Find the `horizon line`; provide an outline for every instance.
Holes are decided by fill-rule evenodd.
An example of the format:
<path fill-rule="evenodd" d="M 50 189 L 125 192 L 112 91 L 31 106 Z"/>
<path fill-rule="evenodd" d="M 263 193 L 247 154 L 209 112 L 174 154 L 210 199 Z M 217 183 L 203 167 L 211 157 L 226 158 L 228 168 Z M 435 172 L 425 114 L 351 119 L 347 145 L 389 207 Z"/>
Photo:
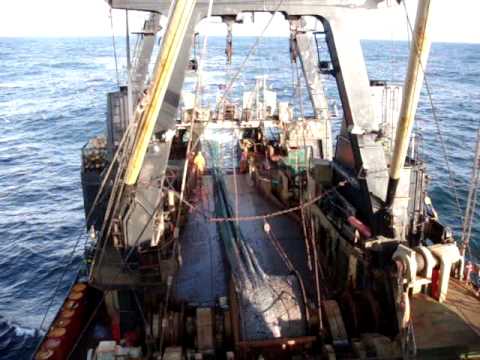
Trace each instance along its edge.
<path fill-rule="evenodd" d="M 110 38 L 113 36 L 110 34 L 99 34 L 95 35 L 0 35 L 0 39 L 63 39 L 86 38 Z M 457 40 L 432 40 L 432 43 L 443 44 L 459 44 L 480 45 L 480 41 L 477 42 Z M 370 38 L 360 38 L 361 41 L 374 41 L 397 42 L 409 42 L 409 40 L 403 39 Z M 263 35 L 264 38 L 288 38 L 288 35 L 279 35 L 275 36 L 271 35 Z M 259 36 L 251 35 L 236 35 L 235 37 L 240 38 L 256 38 Z M 223 38 L 223 35 L 209 35 L 209 37 L 216 38 Z M 115 35 L 116 38 L 125 38 L 125 35 Z"/>

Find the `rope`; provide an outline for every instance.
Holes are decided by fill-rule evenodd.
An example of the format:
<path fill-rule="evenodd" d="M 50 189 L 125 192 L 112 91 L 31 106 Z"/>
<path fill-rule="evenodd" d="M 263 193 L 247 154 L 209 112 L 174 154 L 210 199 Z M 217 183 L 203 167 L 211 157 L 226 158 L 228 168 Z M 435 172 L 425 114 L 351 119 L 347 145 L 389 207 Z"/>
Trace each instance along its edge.
<path fill-rule="evenodd" d="M 105 290 L 97 306 L 88 320 L 77 339 L 70 352 L 68 358 L 72 357 L 71 356 L 82 339 L 91 322 L 95 316 L 103 302 L 106 296 L 111 290 Z M 156 212 L 163 204 L 161 201 L 159 203 L 152 213 L 149 220 L 146 223 L 142 230 L 139 234 L 133 246 L 129 250 L 125 258 L 121 258 L 123 264 L 127 264 L 128 261 L 128 260 L 133 254 L 138 244 L 139 239 L 140 240 Z M 124 273 L 122 272 L 118 272 L 115 277 L 113 283 L 120 276 Z M 127 270 L 130 267 L 126 266 Z"/>
<path fill-rule="evenodd" d="M 435 122 L 438 137 L 440 141 L 443 156 L 448 175 L 448 186 L 453 192 L 457 211 L 461 222 L 463 222 L 463 215 L 461 210 L 457 188 L 451 169 L 447 148 L 440 126 L 436 108 L 434 104 L 431 90 L 424 64 L 423 64 L 419 58 L 421 68 L 424 75 L 424 81 L 432 113 L 433 118 Z M 414 330 L 412 321 L 410 320 L 408 325 L 406 337 L 407 347 L 406 351 L 412 351 L 416 352 L 416 347 L 414 335 Z M 412 34 L 412 44 L 417 44 L 413 38 L 414 36 L 413 27 L 406 6 L 405 1 L 403 1 L 403 6 L 409 31 L 409 35 Z M 417 53 L 419 50 L 417 47 Z"/>
<path fill-rule="evenodd" d="M 307 297 L 306 290 L 303 279 L 299 271 L 294 267 L 293 263 L 274 233 L 271 225 L 265 219 L 265 229 L 269 239 L 274 247 L 287 268 L 290 272 L 294 274 L 297 279 L 299 283 L 304 303 L 304 307 L 305 317 L 308 324 L 310 320 L 310 315 L 308 309 L 308 302 Z"/>
<path fill-rule="evenodd" d="M 126 151 L 129 153 L 122 153 L 116 175 L 111 193 L 105 214 L 104 219 L 100 233 L 100 238 L 103 242 L 99 257 L 99 263 L 103 262 L 103 258 L 106 251 L 106 247 L 113 223 L 112 216 L 117 209 L 122 198 L 122 195 L 125 187 L 125 183 L 120 181 L 123 177 L 124 171 L 127 165 L 130 152 L 133 150 L 131 146 L 132 145 L 131 141 L 134 140 L 126 133 L 123 135 L 130 141 L 125 143 Z M 129 125 L 133 127 L 133 122 Z"/>
<path fill-rule="evenodd" d="M 110 8 L 109 14 L 111 30 L 112 32 L 112 43 L 113 47 L 115 64 L 116 76 L 117 84 L 119 88 L 120 86 L 120 81 L 118 67 L 117 53 L 116 46 L 115 36 L 114 31 L 113 18 L 112 13 L 112 9 Z"/>
<path fill-rule="evenodd" d="M 248 279 L 254 283 L 258 283 L 258 280 L 264 278 L 264 273 L 260 265 L 249 244 L 246 243 L 245 239 L 240 227 L 230 222 L 221 224 L 216 227 L 225 246 L 225 249 L 232 273 L 235 278 L 244 282 Z M 214 164 L 213 171 L 213 183 L 215 211 L 218 214 L 223 214 L 227 217 L 232 216 L 233 210 L 230 204 L 227 189 L 222 171 L 218 165 L 222 157 L 218 157 L 218 144 L 214 147 L 209 144 L 211 159 Z"/>
<path fill-rule="evenodd" d="M 76 348 L 82 339 L 90 325 L 93 320 L 101 307 L 104 301 L 106 296 L 111 290 L 105 290 L 103 293 L 102 297 L 97 305 L 91 315 L 88 319 L 85 325 L 71 349 L 66 359 L 70 359 Z"/>
<path fill-rule="evenodd" d="M 203 63 L 207 53 L 208 36 L 205 35 L 201 54 L 199 59 L 198 68 L 198 74 L 195 95 L 194 104 L 191 121 L 191 125 L 189 131 L 190 135 L 186 151 L 186 158 L 183 170 L 181 187 L 180 198 L 180 205 L 183 201 L 184 197 L 187 179 L 187 173 L 189 165 L 190 154 L 192 150 L 192 148 L 195 149 L 200 138 L 200 136 L 192 147 L 193 137 L 193 133 L 195 121 L 197 105 L 201 90 L 201 83 L 202 79 L 201 75 L 203 70 Z M 209 0 L 209 4 L 207 16 L 207 20 L 211 17 L 213 8 L 213 0 Z M 177 216 L 175 226 L 176 229 L 178 229 L 180 224 L 181 216 L 182 212 L 180 207 Z M 175 255 L 179 248 L 178 239 L 175 239 L 175 243 L 173 252 Z M 163 329 L 162 332 L 163 335 Z"/>
<path fill-rule="evenodd" d="M 238 216 L 239 211 L 239 207 L 238 186 L 237 177 L 236 166 L 237 158 L 236 151 L 236 147 L 235 144 L 232 148 L 233 175 L 234 183 L 234 193 L 235 205 L 234 212 L 235 216 Z M 237 136 L 236 138 L 235 134 L 233 139 L 236 143 L 238 141 Z M 236 225 L 237 227 L 238 225 L 238 221 Z"/>
<path fill-rule="evenodd" d="M 297 84 L 297 94 L 300 106 L 301 115 L 302 119 L 302 135 L 304 154 L 304 162 L 306 167 L 307 161 L 307 150 L 305 134 L 305 127 L 306 123 L 304 111 L 304 104 L 303 99 L 302 84 L 300 74 L 298 61 L 295 64 Z M 307 233 L 305 217 L 303 204 L 304 202 L 304 197 L 303 180 L 301 175 L 299 178 L 300 195 L 299 198 L 301 207 L 301 214 L 302 228 L 303 230 L 307 253 L 307 261 L 310 272 L 312 269 L 312 264 L 308 233 Z M 298 156 L 296 157 L 297 167 L 297 173 L 300 174 L 298 168 Z"/>
<path fill-rule="evenodd" d="M 114 165 L 117 161 L 122 148 L 125 144 L 128 137 L 133 126 L 131 122 L 123 135 L 117 150 L 109 166 L 91 207 L 89 212 L 86 217 L 86 224 L 89 221 L 95 209 L 112 172 Z M 83 232 L 83 230 L 79 235 L 70 254 L 68 263 L 64 268 L 60 277 L 55 286 L 55 288 L 39 327 L 42 330 L 47 317 L 55 298 L 56 298 L 58 291 L 66 273 L 73 261 L 74 256 L 80 242 Z M 118 87 L 120 84 L 118 70 L 117 54 L 113 26 L 113 20 L 111 8 L 109 14 L 112 32 L 112 39 L 116 69 L 117 81 Z M 77 271 L 79 271 L 83 264 L 80 265 Z M 85 239 L 84 246 L 86 246 L 87 241 Z M 115 182 L 117 184 L 118 177 Z"/>
<path fill-rule="evenodd" d="M 129 126 L 125 132 L 119 145 L 118 150 L 115 154 L 109 166 L 102 182 L 86 218 L 85 222 L 88 223 L 97 205 L 101 195 L 110 176 L 112 172 L 114 165 L 118 159 L 118 155 L 125 142 L 128 133 L 130 132 L 131 126 Z M 64 277 L 73 262 L 74 255 L 82 237 L 84 234 L 82 229 L 76 240 L 73 248 L 69 256 L 69 260 L 62 271 L 61 276 L 57 282 L 53 293 L 49 302 L 49 304 L 40 324 L 39 329 L 42 330 L 47 317 L 61 284 Z M 81 263 L 77 271 L 84 265 Z M 86 239 L 84 245 L 86 245 Z"/>
<path fill-rule="evenodd" d="M 128 262 L 129 258 L 133 255 L 134 251 L 138 245 L 139 240 L 140 240 L 148 226 L 155 214 L 163 204 L 160 200 L 156 207 L 150 216 L 149 220 L 146 223 L 137 237 L 133 246 L 129 250 L 125 257 L 126 258 L 121 258 L 122 263 L 128 271 L 132 271 L 129 267 Z M 111 290 L 105 290 L 103 294 L 102 298 L 84 327 L 82 331 L 78 337 L 76 342 L 72 348 L 68 358 L 70 358 L 73 353 L 81 340 L 91 322 L 98 311 L 106 296 Z M 116 274 L 113 283 L 120 276 L 122 275 L 122 271 Z"/>
<path fill-rule="evenodd" d="M 249 50 L 244 60 L 241 64 L 239 68 L 230 81 L 226 87 L 224 92 L 221 98 L 217 104 L 217 111 L 219 106 L 225 101 L 226 97 L 233 87 L 233 85 L 238 79 L 242 73 L 248 61 L 253 54 L 260 43 L 260 41 L 263 37 L 266 31 L 269 27 L 273 20 L 274 16 L 273 14 L 263 29 L 260 35 L 256 38 L 255 42 Z M 280 0 L 277 6 L 274 11 L 275 14 L 284 2 L 284 0 Z"/>
<path fill-rule="evenodd" d="M 420 66 L 424 75 L 424 81 L 427 92 L 430 105 L 432 111 L 432 115 L 435 122 L 437 134 L 440 141 L 443 157 L 445 161 L 445 165 L 447 169 L 448 177 L 448 186 L 453 192 L 455 200 L 456 208 L 458 212 L 461 222 L 463 222 L 463 216 L 460 205 L 456 182 L 453 177 L 453 173 L 451 169 L 448 153 L 447 147 L 441 130 L 440 123 L 439 119 L 437 115 L 437 111 L 433 101 L 432 92 L 428 79 L 424 64 L 420 62 Z M 413 29 L 411 21 L 406 6 L 405 1 L 402 1 L 408 26 L 413 38 Z M 416 44 L 416 42 L 414 41 L 411 43 Z"/>
<path fill-rule="evenodd" d="M 46 311 L 41 321 L 39 329 L 42 330 L 47 317 L 49 313 L 61 284 L 64 277 L 71 264 L 73 263 L 74 256 L 83 234 L 83 230 L 79 235 L 69 256 L 69 259 L 68 264 L 66 264 L 61 275 L 61 276 L 57 282 L 52 295 Z M 79 268 L 84 265 L 81 263 Z M 40 340 L 43 341 L 43 339 Z"/>
<path fill-rule="evenodd" d="M 216 110 L 218 113 L 219 106 L 225 101 L 226 97 L 233 87 L 234 82 L 236 82 L 246 65 L 248 61 L 251 56 L 255 51 L 256 47 L 258 46 L 266 31 L 269 27 L 273 20 L 273 15 L 269 21 L 263 29 L 260 35 L 257 37 L 255 42 L 249 50 L 244 60 L 241 64 L 238 70 L 232 78 L 230 82 L 226 87 L 221 98 L 218 101 L 216 105 Z M 281 0 L 277 6 L 274 11 L 275 13 L 280 8 L 284 1 L 285 0 Z M 200 140 L 199 136 L 193 144 L 192 148 L 195 148 L 198 144 Z"/>

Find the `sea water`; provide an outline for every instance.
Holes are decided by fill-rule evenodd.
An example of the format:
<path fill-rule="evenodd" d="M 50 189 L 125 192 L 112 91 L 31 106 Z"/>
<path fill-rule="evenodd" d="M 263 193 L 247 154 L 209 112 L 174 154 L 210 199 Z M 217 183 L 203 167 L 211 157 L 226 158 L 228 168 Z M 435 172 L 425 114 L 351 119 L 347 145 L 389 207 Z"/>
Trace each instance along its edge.
<path fill-rule="evenodd" d="M 70 253 L 75 243 L 85 238 L 84 214 L 80 180 L 80 149 L 90 137 L 104 132 L 106 111 L 106 93 L 117 89 L 117 77 L 111 38 L 86 38 L 12 39 L 0 38 L 0 327 L 0 359 L 21 359 L 29 357 L 42 333 L 38 328 L 50 303 L 57 283 L 68 264 L 64 278 L 53 300 L 45 325 L 52 319 L 82 262 L 81 245 L 70 265 Z M 434 44 L 428 68 L 428 79 L 436 112 L 447 150 L 454 181 L 457 185 L 460 204 L 460 213 L 464 211 L 472 165 L 476 133 L 480 123 L 480 44 Z M 268 75 L 268 84 L 278 93 L 279 101 L 293 100 L 298 112 L 300 101 L 295 95 L 292 77 L 296 70 L 290 63 L 288 38 L 267 38 L 262 41 L 242 71 L 236 72 L 255 39 L 239 38 L 234 40 L 234 57 L 232 66 L 225 65 L 224 38 L 210 38 L 203 82 L 204 103 L 213 105 L 229 79 L 236 77 L 232 98 L 254 88 L 257 76 Z M 439 137 L 428 95 L 423 91 L 415 129 L 423 135 L 423 152 L 431 179 L 429 191 L 442 221 L 452 227 L 458 239 L 461 227 L 460 216 L 451 187 Z M 407 42 L 363 41 L 363 47 L 370 78 L 395 83 L 403 83 L 408 54 Z M 119 56 L 119 81 L 125 82 L 125 54 L 124 39 L 119 39 L 116 45 Z M 477 221 L 474 226 L 472 252 L 480 257 L 480 225 Z M 335 99 L 334 79 L 327 79 L 327 93 Z M 194 79 L 186 79 L 186 87 L 193 89 Z M 305 113 L 311 112 L 304 95 Z"/>

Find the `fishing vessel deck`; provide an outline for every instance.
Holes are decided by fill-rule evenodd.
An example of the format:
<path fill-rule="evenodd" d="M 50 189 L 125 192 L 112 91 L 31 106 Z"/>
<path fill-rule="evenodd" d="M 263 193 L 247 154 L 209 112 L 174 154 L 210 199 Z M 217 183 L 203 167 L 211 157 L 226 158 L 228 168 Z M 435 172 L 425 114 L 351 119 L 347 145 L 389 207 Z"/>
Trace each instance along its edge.
<path fill-rule="evenodd" d="M 452 354 L 458 354 L 459 349 L 471 354 L 477 351 L 480 355 L 480 345 L 478 341 L 480 334 L 480 316 L 478 300 L 475 295 L 472 289 L 456 279 L 450 279 L 448 294 L 445 303 L 440 303 L 425 294 L 418 294 L 413 297 L 412 305 L 413 321 L 413 325 L 416 336 L 416 343 L 419 354 L 424 357 L 427 354 L 436 358 L 446 359 L 456 357 Z M 456 351 L 452 353 L 448 351 Z"/>
<path fill-rule="evenodd" d="M 111 0 L 112 7 L 132 9 L 136 6 L 162 12 L 173 5 L 150 84 L 141 83 L 136 109 L 122 120 L 121 112 L 109 111 L 109 139 L 92 143 L 91 152 L 84 154 L 84 192 L 87 200 L 101 194 L 105 183 L 112 184 L 96 222 L 86 222 L 94 236 L 95 260 L 63 306 L 40 355 L 62 354 L 89 349 L 99 357 L 132 351 L 130 358 L 195 359 L 324 358 L 367 359 L 456 358 L 475 355 L 479 337 L 478 300 L 459 282 L 472 279 L 463 270 L 465 243 L 458 247 L 450 229 L 442 223 L 427 194 L 428 179 L 421 150 L 410 138 L 430 45 L 428 34 L 430 1 L 419 2 L 405 89 L 369 78 L 359 41 L 345 5 L 374 6 L 383 1 L 292 1 L 267 4 L 263 1 L 207 1 L 198 1 L 147 1 Z M 254 91 L 245 91 L 239 100 L 229 93 L 236 78 L 222 86 L 223 92 L 214 107 L 202 107 L 202 58 L 189 61 L 196 26 L 204 16 L 219 15 L 227 25 L 226 64 L 232 64 L 232 26 L 241 11 L 277 11 L 288 15 L 293 95 L 285 102 L 267 85 L 266 76 L 257 79 Z M 334 77 L 342 107 L 341 128 L 334 151 L 329 101 L 322 77 Z M 195 95 L 182 87 L 187 64 L 199 64 Z M 302 93 L 302 75 L 314 114 L 305 114 Z M 57 332 L 70 333 L 57 350 L 48 348 Z M 307 29 L 304 14 L 317 18 L 324 31 Z M 84 328 L 92 340 L 75 349 Z M 84 201 L 87 214 L 99 204 Z M 248 53 L 239 74 L 257 45 L 258 40 Z M 152 38 L 143 47 L 151 56 Z M 133 94 L 119 93 L 126 104 Z M 118 100 L 111 108 L 125 106 Z M 92 303 L 91 294 L 102 299 Z"/>
<path fill-rule="evenodd" d="M 279 319 L 290 316 L 297 316 L 291 309 L 298 307 L 304 310 L 304 304 L 299 304 L 295 297 L 301 298 L 297 281 L 279 253 L 273 241 L 277 242 L 284 251 L 289 254 L 289 258 L 300 275 L 309 295 L 314 296 L 310 292 L 313 287 L 311 275 L 307 268 L 305 256 L 306 253 L 301 225 L 292 217 L 287 214 L 273 218 L 269 223 L 271 229 L 268 235 L 265 230 L 265 223 L 262 219 L 251 221 L 239 221 L 238 225 L 247 245 L 251 247 L 265 278 L 268 289 L 256 285 L 251 288 L 249 283 L 237 282 L 232 286 L 240 287 L 246 296 L 238 299 L 244 325 L 246 337 L 257 338 L 260 326 L 259 321 L 262 317 L 261 311 L 267 311 L 280 302 L 284 304 L 276 314 Z M 213 182 L 212 177 L 208 175 L 203 177 L 202 187 L 199 191 L 196 210 L 192 212 L 181 236 L 182 265 L 175 281 L 175 300 L 197 306 L 214 306 L 219 298 L 229 296 L 228 290 L 231 277 L 229 264 L 226 258 L 224 245 L 217 233 L 216 224 L 208 221 L 207 216 L 214 212 Z M 225 181 L 232 206 L 238 209 L 238 218 L 272 213 L 282 209 L 281 205 L 264 196 L 252 182 L 247 174 L 225 175 Z M 304 334 L 305 316 L 300 314 L 298 321 L 284 321 L 278 326 L 281 334 Z M 262 333 L 262 338 L 273 336 Z M 276 295 L 269 297 L 271 289 Z M 258 319 L 251 322 L 247 319 Z"/>
<path fill-rule="evenodd" d="M 228 289 L 228 266 L 223 254 L 221 242 L 216 230 L 216 225 L 207 221 L 205 214 L 213 213 L 212 180 L 211 175 L 205 175 L 202 179 L 202 186 L 198 190 L 193 201 L 198 211 L 191 211 L 184 229 L 180 237 L 182 265 L 175 279 L 175 298 L 179 301 L 202 306 L 214 306 L 219 297 L 227 297 Z"/>

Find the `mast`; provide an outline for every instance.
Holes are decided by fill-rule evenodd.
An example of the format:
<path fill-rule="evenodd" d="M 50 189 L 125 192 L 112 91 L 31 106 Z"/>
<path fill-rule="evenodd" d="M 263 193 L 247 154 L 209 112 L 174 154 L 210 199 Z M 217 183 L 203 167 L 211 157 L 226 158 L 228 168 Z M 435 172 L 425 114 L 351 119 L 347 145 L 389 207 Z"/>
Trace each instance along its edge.
<path fill-rule="evenodd" d="M 411 48 L 407 74 L 405 82 L 405 88 L 396 135 L 392 159 L 389 171 L 389 179 L 385 207 L 390 208 L 393 203 L 400 178 L 401 171 L 404 165 L 408 149 L 409 142 L 413 127 L 414 120 L 423 83 L 426 67 L 431 46 L 430 30 L 431 30 L 431 0 L 418 1 L 417 13 Z"/>
<path fill-rule="evenodd" d="M 164 37 L 164 41 L 162 45 L 162 51 L 158 62 L 159 66 L 155 73 L 150 91 L 151 100 L 147 103 L 140 122 L 138 134 L 132 154 L 128 164 L 125 176 L 125 183 L 133 186 L 136 182 L 140 173 L 149 143 L 153 133 L 157 119 L 161 109 L 170 80 L 174 71 L 175 64 L 181 49 L 182 41 L 185 36 L 186 32 L 194 11 L 196 0 L 176 0 Z"/>

